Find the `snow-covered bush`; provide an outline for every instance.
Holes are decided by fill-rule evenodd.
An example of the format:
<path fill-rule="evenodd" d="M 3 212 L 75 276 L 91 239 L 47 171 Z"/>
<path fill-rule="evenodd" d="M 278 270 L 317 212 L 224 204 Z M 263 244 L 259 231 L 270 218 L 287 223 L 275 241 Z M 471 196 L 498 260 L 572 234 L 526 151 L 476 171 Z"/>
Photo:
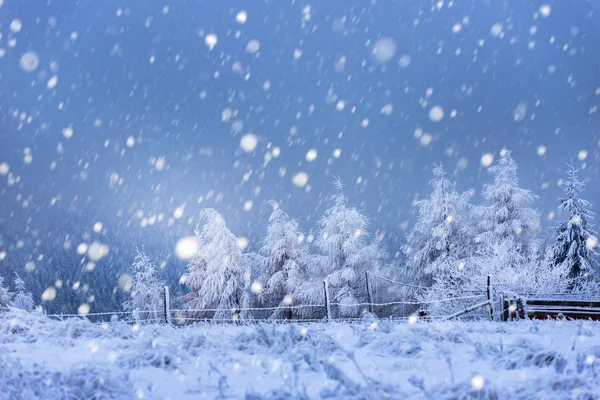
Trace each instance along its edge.
<path fill-rule="evenodd" d="M 131 311 L 134 319 L 138 323 L 145 321 L 155 322 L 161 318 L 161 313 L 164 287 L 162 283 L 157 279 L 155 266 L 144 252 L 138 250 L 133 265 L 133 276 L 131 280 L 130 300 L 123 303 L 123 307 L 125 311 Z"/>
<path fill-rule="evenodd" d="M 179 343 L 169 339 L 169 332 L 161 331 L 147 332 L 144 336 L 123 348 L 117 360 L 118 365 L 127 370 L 150 367 L 175 370 L 187 356 L 187 349 L 179 345 Z"/>
<path fill-rule="evenodd" d="M 433 287 L 419 294 L 419 299 L 424 303 L 424 307 L 434 316 L 451 314 L 475 304 L 486 300 L 487 276 L 491 277 L 493 294 L 496 301 L 501 292 L 510 292 L 520 295 L 528 295 L 560 293 L 565 293 L 570 281 L 567 277 L 568 272 L 567 268 L 553 267 L 539 260 L 531 260 L 523 254 L 510 238 L 486 248 L 478 257 L 471 257 L 467 260 L 452 264 L 447 273 L 435 277 Z M 489 316 L 487 308 L 469 314 L 475 316 Z M 458 298 L 477 296 L 480 297 L 448 301 L 446 299 Z"/>
<path fill-rule="evenodd" d="M 19 361 L 8 355 L 0 352 L 0 386 L 2 391 L 0 397 L 8 399 L 34 399 L 43 398 L 60 400 L 81 399 L 133 399 L 137 398 L 136 394 L 130 381 L 128 373 L 123 370 L 115 370 L 107 365 L 89 364 L 63 370 L 51 369 L 44 365 L 37 364 L 30 368 L 23 366 Z"/>
<path fill-rule="evenodd" d="M 310 369 L 315 371 L 319 369 L 321 360 L 334 354 L 342 351 L 339 345 L 330 337 L 315 330 L 302 328 L 296 325 L 258 324 L 256 328 L 238 335 L 235 342 L 238 349 L 250 352 L 252 354 L 263 354 L 268 353 L 277 356 L 286 356 L 281 360 L 292 364 L 297 363 L 306 364 Z"/>
<path fill-rule="evenodd" d="M 222 216 L 215 209 L 203 209 L 200 214 L 201 225 L 196 231 L 196 235 L 199 245 L 199 250 L 189 263 L 186 283 L 190 291 L 183 299 L 189 315 L 197 317 L 212 318 L 216 320 L 223 319 L 246 319 L 251 318 L 250 312 L 243 310 L 249 308 L 250 266 L 238 246 L 235 235 L 228 229 Z M 205 309 L 212 311 L 201 311 Z"/>
<path fill-rule="evenodd" d="M 35 308 L 35 304 L 31 293 L 26 290 L 25 282 L 17 275 L 14 282 L 15 288 L 15 292 L 12 297 L 10 305 L 13 307 L 21 309 L 27 311 L 31 311 Z"/>

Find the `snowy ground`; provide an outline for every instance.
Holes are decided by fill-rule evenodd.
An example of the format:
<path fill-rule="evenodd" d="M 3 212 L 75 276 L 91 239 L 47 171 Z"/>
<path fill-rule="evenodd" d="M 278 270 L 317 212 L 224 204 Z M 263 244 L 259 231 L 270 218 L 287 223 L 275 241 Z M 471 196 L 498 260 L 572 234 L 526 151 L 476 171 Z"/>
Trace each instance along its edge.
<path fill-rule="evenodd" d="M 61 399 L 66 398 L 126 399 L 130 398 L 169 399 L 229 398 L 270 399 L 338 398 L 347 399 L 600 399 L 600 322 L 576 322 L 528 321 L 504 323 L 480 322 L 445 322 L 408 324 L 404 322 L 319 323 L 292 325 L 205 325 L 181 328 L 156 325 L 136 328 L 121 322 L 100 325 L 81 320 L 60 322 L 33 315 L 12 312 L 0 315 L 0 399 L 35 398 Z"/>

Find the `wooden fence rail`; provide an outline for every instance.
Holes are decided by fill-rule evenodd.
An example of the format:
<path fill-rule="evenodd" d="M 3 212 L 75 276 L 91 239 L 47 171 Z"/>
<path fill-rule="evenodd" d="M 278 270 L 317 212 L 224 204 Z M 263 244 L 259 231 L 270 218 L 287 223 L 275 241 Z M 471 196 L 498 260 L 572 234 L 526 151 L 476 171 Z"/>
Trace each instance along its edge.
<path fill-rule="evenodd" d="M 600 301 L 588 300 L 555 299 L 527 298 L 519 298 L 512 296 L 502 295 L 502 321 L 527 318 L 532 319 L 559 319 L 557 318 L 592 320 L 600 320 Z"/>

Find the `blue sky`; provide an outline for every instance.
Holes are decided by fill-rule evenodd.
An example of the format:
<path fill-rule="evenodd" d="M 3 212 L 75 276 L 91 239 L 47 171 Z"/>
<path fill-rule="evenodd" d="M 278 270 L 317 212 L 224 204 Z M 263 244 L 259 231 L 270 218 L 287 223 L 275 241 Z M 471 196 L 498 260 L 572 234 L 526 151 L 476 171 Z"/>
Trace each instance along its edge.
<path fill-rule="evenodd" d="M 270 210 L 265 202 L 274 198 L 308 232 L 326 207 L 334 176 L 342 177 L 351 204 L 364 210 L 371 220 L 371 232 L 384 233 L 388 244 L 398 247 L 414 220 L 414 200 L 428 195 L 432 163 L 442 161 L 460 190 L 479 189 L 489 178 L 480 158 L 508 146 L 519 164 L 521 184 L 539 195 L 537 204 L 546 230 L 557 222 L 546 217 L 556 209 L 566 162 L 573 160 L 588 184 L 587 196 L 599 212 L 600 100 L 600 9 L 593 1 L 479 1 L 441 2 L 419 1 L 234 1 L 158 2 L 154 0 L 51 2 L 5 0 L 0 8 L 0 159 L 11 171 L 0 177 L 0 224 L 4 227 L 0 251 L 6 252 L 0 275 L 21 266 L 22 257 L 39 257 L 41 243 L 50 243 L 44 251 L 63 243 L 97 240 L 128 248 L 145 245 L 163 257 L 171 253 L 177 238 L 193 234 L 194 216 L 201 207 L 214 207 L 223 213 L 234 234 L 250 238 L 250 248 L 259 248 Z M 39 56 L 39 66 L 28 73 L 19 63 L 28 50 Z M 250 154 L 240 147 L 241 138 L 249 133 L 259 140 Z M 308 174 L 308 186 L 297 187 L 292 180 L 299 171 Z M 430 110 L 438 105 L 445 113 L 438 123 L 430 119 Z M 212 33 L 218 39 L 212 50 L 205 39 Z M 256 53 L 247 47 L 253 39 L 261 45 Z M 313 162 L 306 159 L 308 150 L 318 151 Z M 235 19 L 242 10 L 247 16 L 244 24 Z M 93 230 L 95 222 L 102 222 L 100 233 Z"/>

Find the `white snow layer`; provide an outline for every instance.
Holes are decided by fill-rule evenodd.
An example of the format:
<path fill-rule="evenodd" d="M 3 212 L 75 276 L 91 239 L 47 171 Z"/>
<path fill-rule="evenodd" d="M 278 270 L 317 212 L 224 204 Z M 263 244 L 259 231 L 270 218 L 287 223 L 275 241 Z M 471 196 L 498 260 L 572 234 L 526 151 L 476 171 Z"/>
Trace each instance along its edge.
<path fill-rule="evenodd" d="M 37 314 L 13 310 L 0 314 L 0 399 L 41 398 L 64 399 L 196 399 L 200 398 L 303 399 L 323 398 L 348 399 L 596 399 L 600 391 L 600 322 L 521 321 L 504 323 L 494 322 L 418 322 L 414 324 L 382 320 L 365 320 L 355 324 L 339 323 L 228 325 L 208 324 L 175 328 L 164 325 L 133 326 L 119 321 L 97 325 L 81 318 L 57 322 Z"/>

